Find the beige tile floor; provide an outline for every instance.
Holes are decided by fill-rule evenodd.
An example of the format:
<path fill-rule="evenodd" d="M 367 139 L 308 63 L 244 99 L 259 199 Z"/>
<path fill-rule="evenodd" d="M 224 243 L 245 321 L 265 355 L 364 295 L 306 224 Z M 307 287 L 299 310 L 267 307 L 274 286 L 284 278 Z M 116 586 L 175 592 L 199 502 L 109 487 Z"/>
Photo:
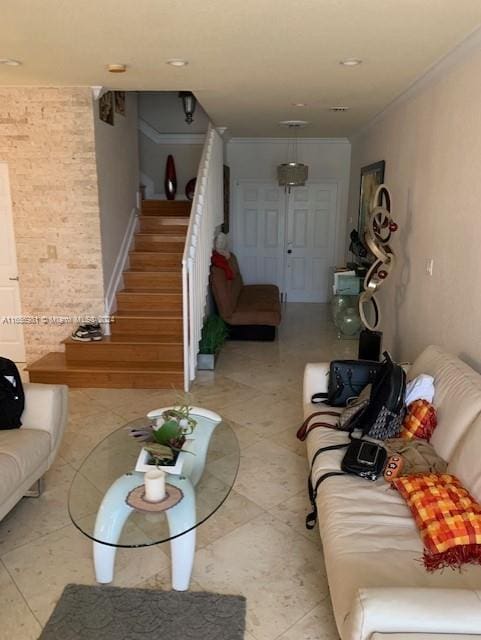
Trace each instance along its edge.
<path fill-rule="evenodd" d="M 241 445 L 241 465 L 234 489 L 223 507 L 198 529 L 198 546 L 191 589 L 245 594 L 248 608 L 246 640 L 336 640 L 338 636 L 334 624 L 318 534 L 304 529 L 306 508 L 306 466 L 304 446 L 296 441 L 295 432 L 302 419 L 301 402 L 302 373 L 306 362 L 353 356 L 357 346 L 353 341 L 337 341 L 327 305 L 288 304 L 276 343 L 229 342 L 223 350 L 215 373 L 201 372 L 192 389 L 192 401 L 218 412 L 232 423 Z M 58 458 L 45 479 L 45 490 L 40 499 L 23 499 L 0 524 L 0 639 L 35 640 L 48 618 L 64 586 L 70 582 L 94 584 L 90 542 L 70 522 L 67 510 L 68 489 L 76 468 L 93 446 L 114 429 L 155 407 L 171 403 L 176 395 L 173 391 L 84 389 L 70 391 L 70 419 Z M 170 589 L 168 544 L 139 550 L 119 549 L 114 585 Z M 85 517 L 92 517 L 92 505 L 85 494 Z"/>

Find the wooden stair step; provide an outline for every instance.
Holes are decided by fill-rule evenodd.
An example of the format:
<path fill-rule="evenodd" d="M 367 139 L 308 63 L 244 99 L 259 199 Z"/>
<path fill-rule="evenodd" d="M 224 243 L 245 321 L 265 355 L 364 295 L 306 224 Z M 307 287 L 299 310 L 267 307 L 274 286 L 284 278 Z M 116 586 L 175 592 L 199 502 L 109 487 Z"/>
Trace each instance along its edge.
<path fill-rule="evenodd" d="M 189 218 L 173 217 L 149 216 L 140 215 L 139 220 L 139 229 L 141 233 L 149 233 L 175 235 L 186 235 L 188 226 Z"/>
<path fill-rule="evenodd" d="M 130 268 L 133 269 L 155 271 L 159 268 L 177 269 L 181 269 L 182 252 L 172 253 L 147 252 L 135 251 L 131 251 L 129 254 L 129 258 Z"/>
<path fill-rule="evenodd" d="M 183 333 L 183 326 L 182 313 L 178 311 L 153 311 L 149 310 L 129 311 L 124 311 L 120 310 L 114 314 L 111 326 L 111 333 L 115 336 L 119 334 L 136 336 L 139 335 L 167 335 L 182 339 Z"/>
<path fill-rule="evenodd" d="M 173 234 L 150 232 L 145 233 L 141 232 L 135 232 L 135 239 L 143 240 L 147 240 L 151 242 L 156 243 L 167 244 L 171 242 L 180 242 L 185 244 L 186 234 Z"/>
<path fill-rule="evenodd" d="M 170 225 L 163 223 L 158 223 L 156 218 L 150 217 L 139 217 L 139 228 L 141 233 L 152 233 L 166 235 L 183 235 L 184 239 L 185 239 L 187 232 L 187 226 L 175 224 Z"/>
<path fill-rule="evenodd" d="M 157 291 L 153 290 L 139 291 L 125 289 L 117 293 L 116 297 L 118 310 L 140 310 L 144 309 L 157 310 L 169 309 L 173 311 L 182 312 L 182 293 L 169 291 Z"/>
<path fill-rule="evenodd" d="M 176 216 L 190 216 L 192 202 L 184 200 L 173 201 L 157 200 L 144 200 L 142 203 L 142 212 L 151 215 Z"/>
<path fill-rule="evenodd" d="M 96 361 L 82 362 L 68 362 L 65 353 L 55 353 L 48 354 L 28 367 L 31 382 L 66 384 L 72 387 L 91 388 L 170 388 L 174 386 L 181 387 L 183 383 L 183 370 L 182 363 L 176 362 L 100 362 Z"/>
<path fill-rule="evenodd" d="M 170 271 L 160 271 L 134 270 L 130 269 L 123 272 L 123 279 L 125 287 L 131 290 L 156 290 L 154 289 L 169 290 L 175 292 L 182 292 L 182 277 L 180 270 Z"/>
<path fill-rule="evenodd" d="M 145 336 L 113 335 L 104 337 L 102 341 L 80 342 L 68 338 L 64 340 L 66 360 L 70 363 L 87 362 L 93 361 L 102 362 L 183 362 L 183 345 L 180 339 L 167 336 Z"/>
<path fill-rule="evenodd" d="M 185 245 L 185 238 L 178 236 L 151 234 L 135 234 L 135 251 L 142 252 L 160 252 L 179 253 L 183 252 Z"/>
<path fill-rule="evenodd" d="M 146 215 L 143 214 L 139 216 L 139 220 L 145 222 L 150 222 L 158 227 L 188 227 L 189 223 L 189 217 L 177 216 L 165 216 L 157 215 L 157 216 L 148 214 Z"/>

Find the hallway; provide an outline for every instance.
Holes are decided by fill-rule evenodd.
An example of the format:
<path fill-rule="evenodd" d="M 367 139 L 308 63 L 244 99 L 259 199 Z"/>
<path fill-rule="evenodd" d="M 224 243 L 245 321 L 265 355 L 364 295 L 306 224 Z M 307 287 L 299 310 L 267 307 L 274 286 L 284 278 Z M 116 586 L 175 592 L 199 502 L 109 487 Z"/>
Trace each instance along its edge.
<path fill-rule="evenodd" d="M 334 640 L 338 638 L 332 616 L 318 533 L 303 528 L 307 507 L 305 446 L 296 440 L 295 432 L 302 419 L 301 402 L 302 374 L 306 362 L 351 357 L 356 353 L 356 341 L 338 341 L 328 305 L 288 303 L 276 343 L 228 342 L 220 355 L 216 372 L 200 372 L 192 390 L 192 403 L 215 410 L 231 422 L 241 445 L 241 465 L 234 489 L 223 507 L 197 530 L 198 540 L 192 589 L 242 594 L 247 597 L 247 640 Z M 46 476 L 45 491 L 39 500 L 24 499 L 0 524 L 0 626 L 6 636 L 22 640 L 35 640 L 47 618 L 66 583 L 94 583 L 90 543 L 70 522 L 66 508 L 70 482 L 83 457 L 108 433 L 151 409 L 174 402 L 178 393 L 164 390 L 72 389 L 70 393 L 70 420 L 56 463 Z M 136 550 L 120 549 L 117 558 L 116 585 L 170 589 L 168 544 Z M 93 517 L 92 506 L 85 495 L 85 518 Z"/>

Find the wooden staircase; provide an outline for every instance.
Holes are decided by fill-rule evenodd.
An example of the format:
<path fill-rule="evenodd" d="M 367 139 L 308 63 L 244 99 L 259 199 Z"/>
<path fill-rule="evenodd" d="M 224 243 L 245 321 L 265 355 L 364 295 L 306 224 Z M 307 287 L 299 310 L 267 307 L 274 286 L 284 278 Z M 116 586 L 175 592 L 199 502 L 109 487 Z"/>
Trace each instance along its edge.
<path fill-rule="evenodd" d="M 181 388 L 183 384 L 183 339 L 181 262 L 190 214 L 191 203 L 187 201 L 144 200 L 133 250 L 129 254 L 130 267 L 123 274 L 124 289 L 116 294 L 117 308 L 111 328 L 111 335 L 98 342 L 80 342 L 66 338 L 64 353 L 50 353 L 28 367 L 31 382 L 62 383 L 73 387 L 108 388 Z"/>

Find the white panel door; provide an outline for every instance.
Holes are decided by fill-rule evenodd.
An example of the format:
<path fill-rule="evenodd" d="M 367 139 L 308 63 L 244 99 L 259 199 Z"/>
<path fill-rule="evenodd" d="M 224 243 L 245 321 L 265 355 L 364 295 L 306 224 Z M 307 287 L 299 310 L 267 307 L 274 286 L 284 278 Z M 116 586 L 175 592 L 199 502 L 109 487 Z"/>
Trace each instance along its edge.
<path fill-rule="evenodd" d="M 264 283 L 275 284 L 283 291 L 284 261 L 284 241 L 285 213 L 286 203 L 283 189 L 274 183 L 246 183 L 242 182 L 237 184 L 236 193 L 236 205 L 233 223 L 234 238 L 233 249 L 238 259 L 241 273 L 246 284 L 259 284 Z"/>
<path fill-rule="evenodd" d="M 7 163 L 0 162 L 0 356 L 6 357 L 17 362 L 25 362 L 25 350 L 22 324 L 13 322 L 13 318 L 20 316 L 21 310 L 17 265 L 10 189 Z"/>
<path fill-rule="evenodd" d="M 309 183 L 304 187 L 293 188 L 288 198 L 287 212 L 286 265 L 285 290 L 289 302 L 327 302 L 329 298 L 329 269 L 334 265 L 337 206 L 337 183 Z"/>

